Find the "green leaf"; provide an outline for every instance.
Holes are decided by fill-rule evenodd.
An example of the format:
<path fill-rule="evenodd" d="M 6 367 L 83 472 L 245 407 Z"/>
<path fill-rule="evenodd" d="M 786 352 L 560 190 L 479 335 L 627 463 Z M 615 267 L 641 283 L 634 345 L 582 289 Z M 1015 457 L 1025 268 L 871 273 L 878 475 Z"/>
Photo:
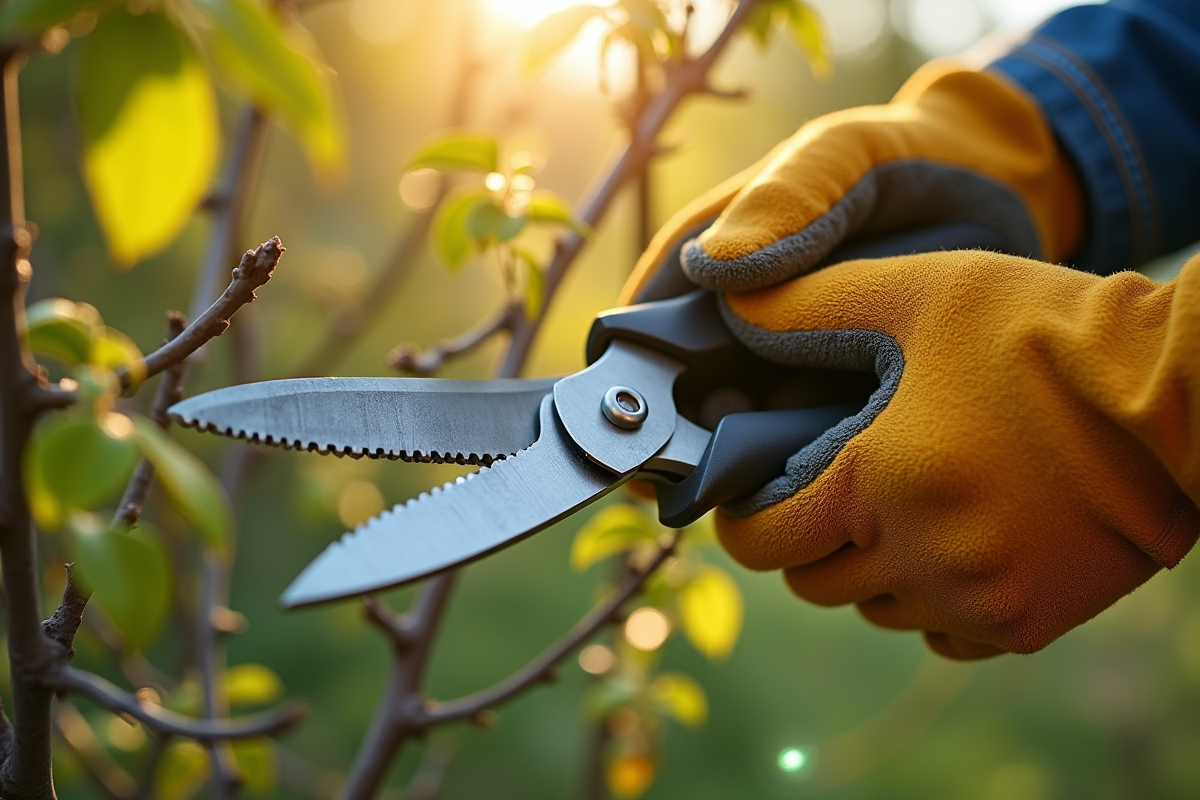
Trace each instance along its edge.
<path fill-rule="evenodd" d="M 268 704 L 278 699 L 283 693 L 283 683 L 276 673 L 261 664 L 241 664 L 228 669 L 226 673 L 225 692 L 230 705 L 236 707 Z"/>
<path fill-rule="evenodd" d="M 694 647 L 710 659 L 724 658 L 730 653 L 740 634 L 743 617 L 743 603 L 740 591 L 734 581 L 725 571 L 709 565 L 701 571 L 679 591 L 678 604 L 683 631 Z"/>
<path fill-rule="evenodd" d="M 468 232 L 478 246 L 482 249 L 496 243 L 509 241 L 522 231 L 526 223 L 525 215 L 513 216 L 507 213 L 504 208 L 493 200 L 476 203 L 466 218 L 466 227 Z"/>
<path fill-rule="evenodd" d="M 90 510 L 101 507 L 121 491 L 137 463 L 137 448 L 132 439 L 133 428 L 128 418 L 118 414 L 106 415 L 101 422 L 89 413 L 74 413 L 52 417 L 37 429 L 27 449 L 24 468 L 26 488 L 31 510 L 38 525 L 47 530 L 57 530 L 72 509 Z"/>
<path fill-rule="evenodd" d="M 141 528 L 126 532 L 81 524 L 75 526 L 75 552 L 80 578 L 84 585 L 95 592 L 94 599 L 122 633 L 129 648 L 135 651 L 141 651 L 154 639 L 170 612 L 171 580 L 169 562 L 159 541 Z"/>
<path fill-rule="evenodd" d="M 561 196 L 553 192 L 545 190 L 537 190 L 532 193 L 526 212 L 526 217 L 532 222 L 558 224 L 570 227 L 581 235 L 587 235 L 590 231 L 589 227 L 574 218 L 569 203 Z"/>
<path fill-rule="evenodd" d="M 626 504 L 615 504 L 607 507 L 592 516 L 577 534 L 573 542 L 570 559 L 571 566 L 575 569 L 581 571 L 602 560 L 618 553 L 624 552 L 644 543 L 656 543 L 659 532 L 655 522 L 637 506 Z"/>
<path fill-rule="evenodd" d="M 802 0 L 788 0 L 786 7 L 786 26 L 793 40 L 807 57 L 814 76 L 822 79 L 828 77 L 832 70 L 828 40 L 822 22 L 813 8 Z"/>
<path fill-rule="evenodd" d="M 138 417 L 134 422 L 136 443 L 143 455 L 156 469 L 160 483 L 173 504 L 187 521 L 196 528 L 202 539 L 211 547 L 222 549 L 230 539 L 233 527 L 230 501 L 217 480 L 202 462 L 169 437 L 150 420 Z"/>
<path fill-rule="evenodd" d="M 545 293 L 545 279 L 543 271 L 532 254 L 522 249 L 517 249 L 516 253 L 524 267 L 523 291 L 524 309 L 526 317 L 531 322 L 536 320 L 543 306 Z"/>
<path fill-rule="evenodd" d="M 635 697 L 637 693 L 636 687 L 629 679 L 621 676 L 615 676 L 603 680 L 590 686 L 584 694 L 583 703 L 584 716 L 591 721 L 602 721 L 619 708 L 630 703 Z"/>
<path fill-rule="evenodd" d="M 208 189 L 217 160 L 219 133 L 216 104 L 209 78 L 186 36 L 161 14 L 148 12 L 137 17 L 121 10 L 107 16 L 87 39 L 81 60 L 77 103 L 84 139 L 83 173 L 113 259 L 126 267 L 166 246 L 181 230 Z"/>
<path fill-rule="evenodd" d="M 744 24 L 744 28 L 751 37 L 760 51 L 764 51 L 769 46 L 774 27 L 775 15 L 777 6 L 775 2 L 760 0 L 750 12 Z"/>
<path fill-rule="evenodd" d="M 690 676 L 680 672 L 663 673 L 655 679 L 650 688 L 651 697 L 657 709 L 688 727 L 698 727 L 706 721 L 708 713 L 708 704 L 704 690 L 697 681 Z"/>
<path fill-rule="evenodd" d="M 277 782 L 278 769 L 274 743 L 267 737 L 233 741 L 231 745 L 235 760 L 246 790 L 252 795 L 258 797 L 264 797 L 274 794 Z"/>
<path fill-rule="evenodd" d="M 155 774 L 154 783 L 156 800 L 187 800 L 195 794 L 209 777 L 211 769 L 208 753 L 202 746 L 194 742 L 185 740 L 177 740 L 169 743 Z"/>
<path fill-rule="evenodd" d="M 521 44 L 520 57 L 521 73 L 527 79 L 532 79 L 541 73 L 576 37 L 587 22 L 594 17 L 605 15 L 603 9 L 594 5 L 579 5 L 563 9 L 547 16 L 535 25 L 524 37 Z"/>
<path fill-rule="evenodd" d="M 250 0 L 196 0 L 196 4 L 210 12 L 216 23 L 212 43 L 214 56 L 226 75 L 265 108 L 280 115 L 303 145 L 311 161 L 320 172 L 336 174 L 342 170 L 344 158 L 344 133 L 328 77 L 330 71 L 320 62 L 314 46 L 310 55 L 302 51 L 277 18 Z"/>
<path fill-rule="evenodd" d="M 483 191 L 474 190 L 452 194 L 441 204 L 432 223 L 431 232 L 433 248 L 444 265 L 452 272 L 461 267 L 469 254 L 471 247 L 471 236 L 467 227 L 467 221 L 477 206 L 484 202 L 491 202 L 491 194 Z"/>
<path fill-rule="evenodd" d="M 26 311 L 26 336 L 31 351 L 36 355 L 48 357 L 68 366 L 73 366 L 90 361 L 93 337 L 102 326 L 100 315 L 93 306 L 60 298 L 51 298 L 31 305 Z"/>
<path fill-rule="evenodd" d="M 21 34 L 36 34 L 56 25 L 67 22 L 80 12 L 89 9 L 101 14 L 116 4 L 110 0 L 9 0 L 0 9 L 0 36 L 11 38 Z"/>
<path fill-rule="evenodd" d="M 145 366 L 141 351 L 132 340 L 119 331 L 105 327 L 92 339 L 88 360 L 89 364 L 113 371 L 123 368 L 128 371 L 136 388 L 145 377 Z"/>
<path fill-rule="evenodd" d="M 469 171 L 494 172 L 498 169 L 499 147 L 495 138 L 486 132 L 462 128 L 443 131 L 420 147 L 408 163 L 407 171 L 422 168 L 429 168 L 441 171 Z"/>

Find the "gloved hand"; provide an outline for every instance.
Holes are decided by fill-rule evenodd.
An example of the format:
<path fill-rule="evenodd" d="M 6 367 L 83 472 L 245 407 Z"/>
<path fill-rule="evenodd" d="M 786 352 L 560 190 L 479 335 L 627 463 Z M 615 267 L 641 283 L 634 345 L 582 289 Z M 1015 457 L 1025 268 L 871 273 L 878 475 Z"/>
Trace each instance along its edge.
<path fill-rule="evenodd" d="M 1133 272 L 1106 278 L 1034 261 L 975 250 L 841 263 L 770 289 L 726 295 L 727 320 L 737 336 L 759 354 L 781 364 L 875 370 L 882 384 L 866 407 L 789 460 L 786 475 L 719 515 L 720 540 L 737 560 L 755 569 L 781 569 L 794 592 L 819 605 L 856 603 L 866 618 L 885 627 L 923 630 L 932 649 L 952 658 L 975 658 L 1006 651 L 1033 652 L 1099 612 L 1164 567 L 1175 565 L 1200 536 L 1200 531 L 1200 356 L 1200 258 L 1193 259 L 1176 281 L 1161 287 Z"/>
<path fill-rule="evenodd" d="M 1073 175 L 1034 103 L 999 77 L 934 65 L 915 75 L 889 106 L 845 111 L 811 122 L 764 161 L 688 207 L 656 237 L 626 287 L 625 302 L 670 296 L 696 283 L 726 292 L 726 319 L 741 341 L 771 360 L 801 366 L 875 370 L 882 384 L 862 413 L 844 422 L 788 461 L 787 474 L 717 517 L 722 541 L 735 558 L 756 569 L 782 569 L 795 592 L 819 604 L 857 603 L 867 618 L 885 627 L 922 629 L 934 650 L 957 659 L 1037 650 L 1185 555 L 1200 531 L 1200 393 L 1200 263 L 1192 262 L 1177 283 L 1161 288 L 1131 273 L 1106 279 L 1035 261 L 971 251 L 849 262 L 800 278 L 844 240 L 953 221 L 980 221 L 1004 235 L 1006 250 L 1053 261 L 1067 257 L 1079 239 L 1082 211 Z"/>
<path fill-rule="evenodd" d="M 711 289 L 744 290 L 772 285 L 810 270 L 846 239 L 870 237 L 951 222 L 980 222 L 1002 236 L 1005 252 L 1052 261 L 1064 259 L 1079 243 L 1082 203 L 1074 174 L 1034 101 L 1000 77 L 935 62 L 918 71 L 888 105 L 850 109 L 814 119 L 757 164 L 690 204 L 655 237 L 626 287 L 624 301 L 659 299 L 700 285 Z"/>

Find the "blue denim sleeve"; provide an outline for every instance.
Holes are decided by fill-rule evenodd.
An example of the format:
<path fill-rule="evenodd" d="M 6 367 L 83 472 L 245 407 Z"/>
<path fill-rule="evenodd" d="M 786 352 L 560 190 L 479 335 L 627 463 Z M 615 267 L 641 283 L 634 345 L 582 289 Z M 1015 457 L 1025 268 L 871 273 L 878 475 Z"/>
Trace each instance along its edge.
<path fill-rule="evenodd" d="M 1076 266 L 1103 274 L 1136 266 L 1160 254 L 1176 250 L 1200 238 L 1200 0 L 1114 0 L 1108 4 L 1072 7 L 1051 18 L 1021 44 L 990 66 L 1025 88 L 1040 103 L 1054 132 L 1079 169 L 1088 205 L 1085 240 L 1072 261 Z"/>

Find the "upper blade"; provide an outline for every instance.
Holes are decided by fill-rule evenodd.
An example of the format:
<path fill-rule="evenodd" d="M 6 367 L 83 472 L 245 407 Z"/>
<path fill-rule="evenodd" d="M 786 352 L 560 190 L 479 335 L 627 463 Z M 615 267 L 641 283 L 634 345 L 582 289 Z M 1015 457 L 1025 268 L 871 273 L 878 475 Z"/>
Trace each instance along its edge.
<path fill-rule="evenodd" d="M 344 455 L 397 458 L 405 460 L 487 464 L 531 446 L 538 434 L 538 408 L 542 399 L 552 388 L 555 379 L 470 381 L 411 378 L 309 378 L 271 381 L 233 386 L 198 395 L 172 406 L 169 412 L 182 424 L 256 442 Z"/>
<path fill-rule="evenodd" d="M 626 479 L 592 463 L 570 440 L 557 417 L 551 396 L 545 397 L 540 410 L 541 436 L 530 449 L 389 510 L 328 546 L 290 585 L 280 600 L 285 607 L 295 607 L 372 592 L 419 579 L 486 555 L 544 528 L 616 488 Z"/>

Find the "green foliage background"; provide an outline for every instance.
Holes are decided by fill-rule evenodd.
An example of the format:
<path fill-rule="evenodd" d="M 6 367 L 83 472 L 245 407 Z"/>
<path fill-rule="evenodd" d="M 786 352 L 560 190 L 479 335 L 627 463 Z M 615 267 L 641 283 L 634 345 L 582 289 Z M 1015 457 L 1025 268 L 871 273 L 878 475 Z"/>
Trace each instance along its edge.
<path fill-rule="evenodd" d="M 1194 556 L 1036 657 L 1007 656 L 975 667 L 930 660 L 917 636 L 875 631 L 849 609 L 821 610 L 794 601 L 777 575 L 751 574 L 712 554 L 736 576 L 746 600 L 745 632 L 729 660 L 709 663 L 677 636 L 668 641 L 664 666 L 697 676 L 709 695 L 709 723 L 698 731 L 672 730 L 651 798 L 819 797 L 826 798 L 1106 798 L 1194 796 L 1200 769 L 1200 561 Z M 278 234 L 289 250 L 275 278 L 233 327 L 261 343 L 263 378 L 285 375 L 311 351 L 335 311 L 383 260 L 394 237 L 414 219 L 396 193 L 408 156 L 442 121 L 458 49 L 458 3 L 408 4 L 415 16 L 406 35 L 388 46 L 365 42 L 350 29 L 348 3 L 323 4 L 302 16 L 337 77 L 348 120 L 348 170 L 340 191 L 318 189 L 297 141 L 275 127 L 243 248 Z M 374 481 L 389 504 L 454 475 L 448 467 L 344 461 L 281 451 L 253 473 L 239 516 L 239 550 L 231 606 L 246 615 L 250 627 L 229 644 L 230 664 L 265 663 L 280 676 L 289 694 L 309 699 L 313 718 L 282 741 L 309 774 L 284 757 L 279 766 L 314 787 L 328 770 L 348 766 L 380 693 L 389 657 L 384 641 L 364 625 L 355 604 L 284 614 L 274 604 L 281 589 L 343 526 L 324 494 L 352 479 Z M 112 268 L 79 175 L 80 127 L 70 108 L 72 65 L 83 49 L 77 41 L 56 57 L 35 57 L 21 75 L 29 217 L 40 226 L 31 299 L 58 296 L 94 303 L 106 321 L 149 351 L 163 336 L 161 309 L 186 307 L 209 225 L 201 213 L 169 249 L 125 273 Z M 746 39 L 736 43 L 717 72 L 719 85 L 752 87 L 749 102 L 691 101 L 663 136 L 683 146 L 654 166 L 654 214 L 660 223 L 684 202 L 755 160 L 806 119 L 837 108 L 886 100 L 921 57 L 890 31 L 872 51 L 854 61 L 837 61 L 829 81 L 815 82 L 797 49 L 781 37 L 762 55 Z M 510 674 L 590 608 L 598 578 L 568 568 L 571 537 L 583 519 L 573 519 L 465 570 L 429 672 L 434 697 L 453 697 Z M 499 61 L 475 89 L 470 122 L 496 130 L 510 143 L 548 156 L 538 184 L 575 199 L 609 151 L 618 127 L 592 85 L 556 67 L 530 89 L 518 77 L 515 27 L 484 19 L 482 50 Z M 460 726 L 447 733 L 458 749 L 445 786 L 445 798 L 551 798 L 575 793 L 587 733 L 578 708 L 586 677 L 572 661 L 554 686 L 537 688 L 501 711 L 495 731 Z M 382 355 L 400 341 L 428 342 L 458 333 L 496 308 L 504 291 L 493 265 L 477 261 L 449 275 L 428 254 L 394 302 L 338 371 L 347 375 L 385 375 Z M 612 304 L 637 254 L 631 207 L 623 204 L 600 229 L 560 295 L 535 353 L 530 374 L 558 374 L 580 368 L 584 335 L 594 313 Z M 227 346 L 219 340 L 188 382 L 190 394 L 232 382 Z M 60 797 L 97 798 L 78 765 L 62 754 L 55 760 Z M 484 377 L 497 351 L 487 348 L 450 368 L 450 377 Z M 179 440 L 214 464 L 227 442 L 177 430 Z M 82 666 L 105 670 L 104 651 L 85 626 L 77 641 Z M 776 756 L 787 747 L 802 747 L 811 759 L 795 776 L 780 771 Z M 172 665 L 182 644 L 170 630 L 149 653 L 151 661 Z M 391 783 L 402 786 L 420 754 L 414 747 L 395 769 Z M 306 797 L 284 783 L 274 797 Z M 108 731 L 107 714 L 93 712 L 97 730 Z M 233 108 L 221 107 L 227 136 Z"/>

